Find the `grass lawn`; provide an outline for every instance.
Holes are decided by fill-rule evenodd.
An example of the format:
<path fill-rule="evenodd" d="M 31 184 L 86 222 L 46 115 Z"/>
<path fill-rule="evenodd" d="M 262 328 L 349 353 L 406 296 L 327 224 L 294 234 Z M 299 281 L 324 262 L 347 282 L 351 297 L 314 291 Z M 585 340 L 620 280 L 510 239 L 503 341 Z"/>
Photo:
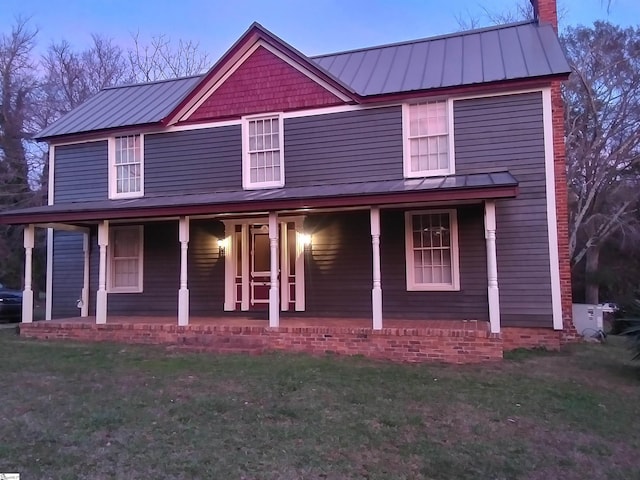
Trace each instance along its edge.
<path fill-rule="evenodd" d="M 616 337 L 604 345 L 580 345 L 563 354 L 519 352 L 500 364 L 466 367 L 439 365 L 407 366 L 369 361 L 361 358 L 316 358 L 295 355 L 221 356 L 167 352 L 164 348 L 20 340 L 11 330 L 1 330 L 0 339 L 0 472 L 21 472 L 23 479 L 344 479 L 616 479 L 640 479 L 640 366 L 629 363 L 630 354 Z"/>

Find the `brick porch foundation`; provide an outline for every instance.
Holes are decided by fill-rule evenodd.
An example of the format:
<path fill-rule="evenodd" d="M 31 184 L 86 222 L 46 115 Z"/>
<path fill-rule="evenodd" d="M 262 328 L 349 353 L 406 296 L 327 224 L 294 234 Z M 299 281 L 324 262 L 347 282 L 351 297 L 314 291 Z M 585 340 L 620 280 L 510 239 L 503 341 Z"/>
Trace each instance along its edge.
<path fill-rule="evenodd" d="M 545 348 L 549 350 L 560 350 L 562 339 L 562 331 L 558 331 L 550 329 L 536 328 L 503 327 L 501 331 L 502 344 L 504 351 L 509 351 L 521 348 L 529 349 L 534 348 Z"/>
<path fill-rule="evenodd" d="M 258 354 L 270 351 L 283 351 L 316 354 L 362 355 L 370 358 L 412 363 L 435 361 L 459 364 L 487 362 L 502 359 L 503 348 L 500 336 L 481 330 L 430 328 L 385 328 L 377 332 L 369 328 L 319 327 L 283 327 L 200 325 L 179 326 L 168 324 L 120 323 L 103 324 L 55 321 L 20 324 L 20 335 L 29 338 L 52 340 L 57 339 L 167 345 L 173 349 L 222 353 Z"/>

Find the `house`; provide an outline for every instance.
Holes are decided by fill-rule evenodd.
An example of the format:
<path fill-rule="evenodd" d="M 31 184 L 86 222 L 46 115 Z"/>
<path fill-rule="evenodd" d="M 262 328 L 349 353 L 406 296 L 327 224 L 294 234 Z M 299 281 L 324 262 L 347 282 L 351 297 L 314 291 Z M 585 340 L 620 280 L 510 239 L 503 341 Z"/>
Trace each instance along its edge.
<path fill-rule="evenodd" d="M 25 226 L 25 283 L 22 333 L 28 336 L 190 343 L 251 338 L 264 348 L 358 353 L 404 360 L 480 361 L 501 358 L 505 349 L 538 346 L 557 348 L 572 337 L 562 105 L 559 86 L 570 70 L 558 41 L 555 0 L 537 1 L 537 20 L 309 58 L 258 24 L 253 24 L 205 75 L 106 89 L 41 132 L 39 138 L 50 145 L 49 205 L 1 213 L 0 223 Z M 46 321 L 32 324 L 31 260 L 35 227 L 48 229 Z"/>

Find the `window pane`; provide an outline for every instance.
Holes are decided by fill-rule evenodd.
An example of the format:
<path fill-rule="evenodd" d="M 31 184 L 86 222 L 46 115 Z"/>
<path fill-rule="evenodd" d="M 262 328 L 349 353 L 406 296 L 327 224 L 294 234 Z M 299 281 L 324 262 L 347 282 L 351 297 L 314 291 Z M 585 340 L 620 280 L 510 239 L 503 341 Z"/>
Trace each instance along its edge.
<path fill-rule="evenodd" d="M 452 270 L 451 272 L 452 267 L 450 265 L 443 268 L 442 279 L 442 283 L 448 284 L 452 284 L 453 283 L 452 278 Z"/>
<path fill-rule="evenodd" d="M 449 168 L 448 151 L 448 134 L 447 103 L 443 101 L 418 103 L 409 106 L 409 167 L 411 172 L 430 171 Z"/>
<path fill-rule="evenodd" d="M 411 216 L 412 237 L 411 238 L 413 251 L 412 256 L 414 275 L 414 283 L 419 284 L 452 284 L 452 269 L 450 227 L 450 217 L 448 213 L 435 213 L 433 214 L 416 214 Z"/>
<path fill-rule="evenodd" d="M 116 192 L 120 193 L 137 192 L 141 191 L 141 185 L 140 178 L 141 174 L 142 158 L 141 139 L 140 135 L 130 135 L 132 136 L 118 137 L 115 138 L 115 153 L 116 175 Z"/>
<path fill-rule="evenodd" d="M 259 183 L 280 181 L 281 175 L 280 140 L 278 118 L 274 118 L 254 120 L 249 122 L 249 182 L 252 183 Z"/>
<path fill-rule="evenodd" d="M 114 227 L 111 232 L 111 241 L 109 246 L 111 275 L 110 275 L 112 287 L 117 288 L 139 288 L 139 275 L 141 266 L 140 259 L 140 230 L 136 227 L 131 228 L 125 227 Z"/>

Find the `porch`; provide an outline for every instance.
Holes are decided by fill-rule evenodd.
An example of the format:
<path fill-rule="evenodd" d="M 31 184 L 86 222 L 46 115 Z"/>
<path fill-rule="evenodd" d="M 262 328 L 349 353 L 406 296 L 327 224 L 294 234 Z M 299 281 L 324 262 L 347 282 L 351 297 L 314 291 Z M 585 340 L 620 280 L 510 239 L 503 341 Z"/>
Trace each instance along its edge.
<path fill-rule="evenodd" d="M 370 358 L 411 363 L 434 361 L 462 364 L 501 360 L 503 353 L 503 342 L 500 335 L 491 333 L 489 322 L 473 320 L 458 321 L 385 319 L 385 328 L 373 329 L 369 318 L 337 318 L 283 317 L 278 327 L 270 327 L 267 319 L 236 316 L 210 317 L 191 317 L 188 325 L 178 325 L 174 316 L 109 316 L 109 323 L 99 324 L 90 316 L 20 324 L 20 334 L 25 337 L 46 340 L 66 339 L 70 340 L 165 345 L 170 349 L 224 353 L 258 354 L 282 351 L 320 355 L 362 355 Z"/>

